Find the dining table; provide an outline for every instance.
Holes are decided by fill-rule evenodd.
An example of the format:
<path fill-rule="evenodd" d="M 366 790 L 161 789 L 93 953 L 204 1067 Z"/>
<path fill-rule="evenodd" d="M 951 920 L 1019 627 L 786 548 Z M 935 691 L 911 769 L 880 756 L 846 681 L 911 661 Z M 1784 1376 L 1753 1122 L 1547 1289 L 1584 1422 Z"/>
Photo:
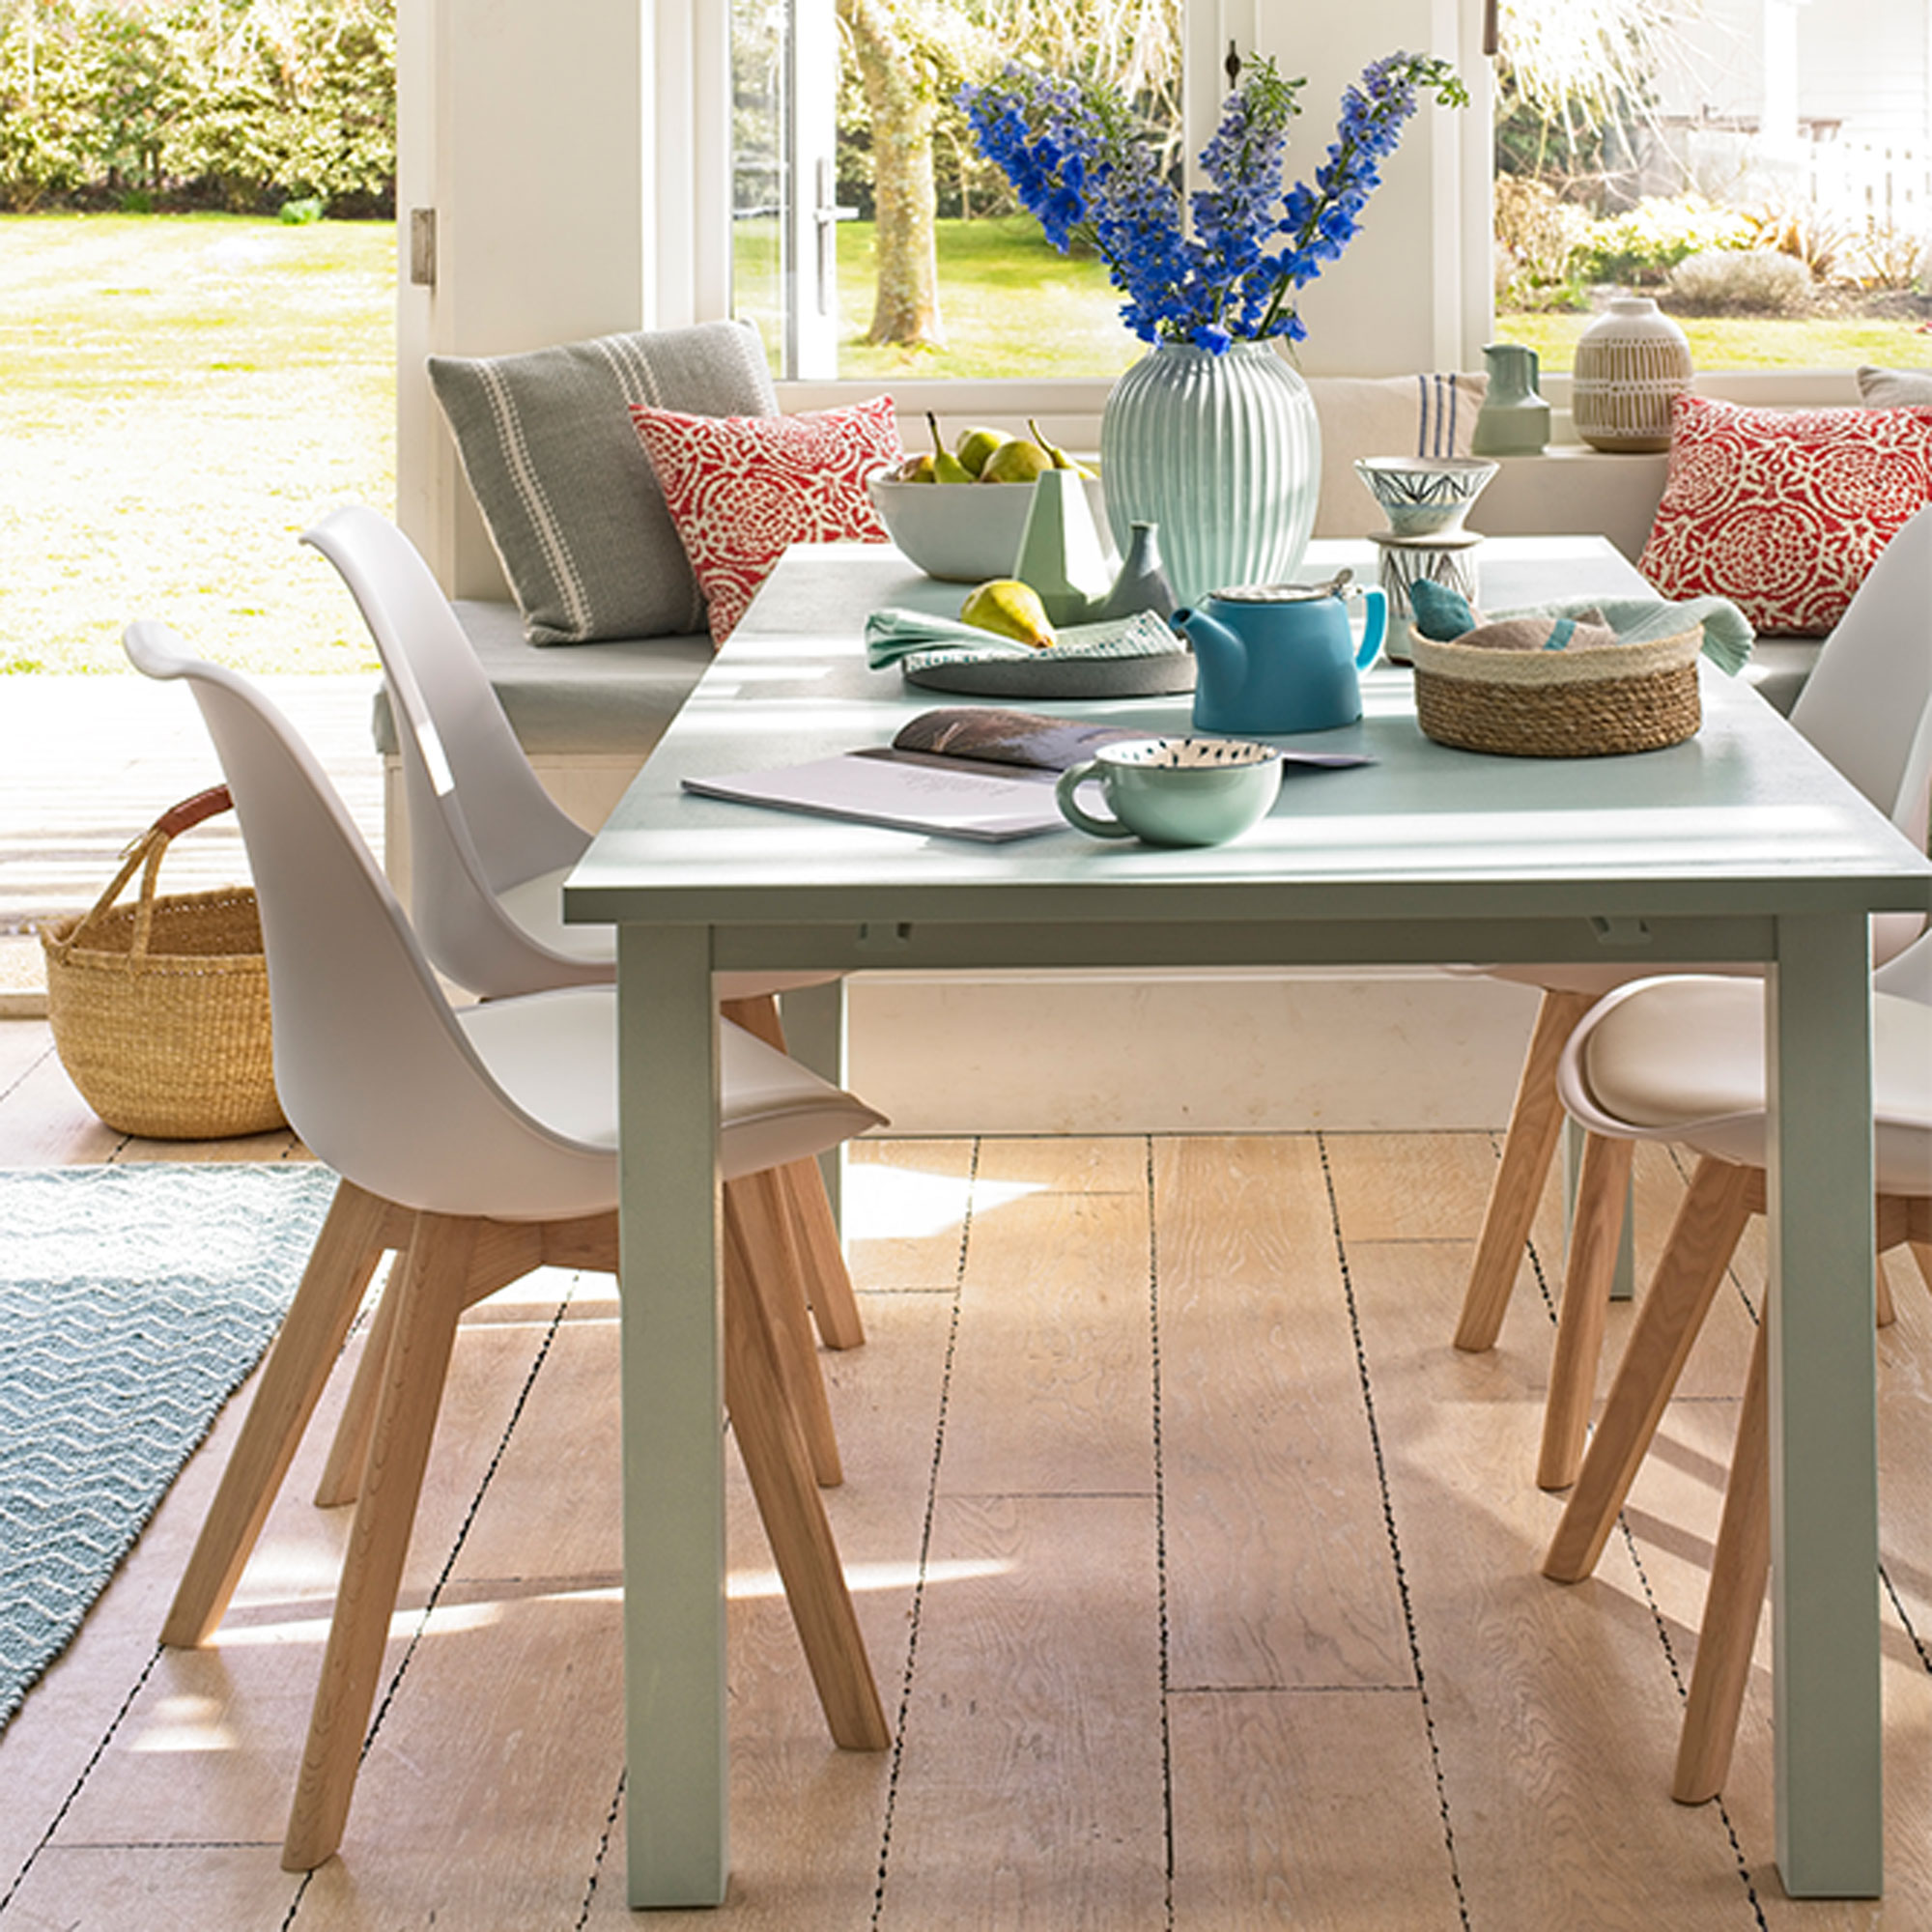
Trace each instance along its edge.
<path fill-rule="evenodd" d="M 628 1898 L 636 1908 L 721 1903 L 729 1873 L 715 972 L 1306 966 L 1473 962 L 1764 962 L 1767 995 L 1776 1858 L 1786 1891 L 1801 1897 L 1878 1896 L 1883 1878 L 1868 916 L 1932 906 L 1932 865 L 1741 678 L 1700 663 L 1701 727 L 1682 744 L 1632 755 L 1557 758 L 1492 756 L 1434 743 L 1418 726 L 1411 670 L 1384 662 L 1363 672 L 1360 721 L 1283 746 L 1365 758 L 1348 769 L 1290 767 L 1271 813 L 1233 843 L 1170 849 L 1063 829 L 1002 843 L 968 840 L 695 795 L 682 781 L 880 748 L 922 710 L 1004 699 L 947 696 L 867 665 L 864 621 L 884 606 L 955 615 L 963 587 L 926 580 L 889 545 L 796 546 L 785 554 L 565 886 L 566 919 L 617 925 Z M 1493 610 L 1568 597 L 1644 594 L 1642 579 L 1602 537 L 1488 538 L 1481 553 L 1481 604 Z M 1186 695 L 1024 705 L 1167 735 L 1189 730 Z M 1375 581 L 1369 544 L 1314 544 L 1298 575 L 1315 582 L 1346 565 Z M 836 1071 L 838 980 L 817 997 L 815 1059 Z"/>

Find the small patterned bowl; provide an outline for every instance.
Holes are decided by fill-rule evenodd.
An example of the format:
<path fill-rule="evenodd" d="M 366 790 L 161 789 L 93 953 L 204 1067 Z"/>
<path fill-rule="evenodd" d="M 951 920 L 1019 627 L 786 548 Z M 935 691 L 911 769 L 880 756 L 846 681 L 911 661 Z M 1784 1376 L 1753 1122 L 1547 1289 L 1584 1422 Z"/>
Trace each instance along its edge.
<path fill-rule="evenodd" d="M 1392 531 L 1401 538 L 1417 538 L 1460 531 L 1468 509 L 1499 469 L 1498 463 L 1483 458 L 1436 457 L 1373 457 L 1356 460 L 1355 469 L 1387 517 Z"/>

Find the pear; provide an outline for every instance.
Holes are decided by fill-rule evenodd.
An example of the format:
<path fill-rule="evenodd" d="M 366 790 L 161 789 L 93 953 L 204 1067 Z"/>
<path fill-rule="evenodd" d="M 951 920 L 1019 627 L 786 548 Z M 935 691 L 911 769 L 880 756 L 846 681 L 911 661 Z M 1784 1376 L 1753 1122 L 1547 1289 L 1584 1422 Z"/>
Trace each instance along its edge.
<path fill-rule="evenodd" d="M 975 480 L 973 473 L 960 460 L 946 448 L 935 413 L 927 411 L 926 417 L 935 446 L 932 460 L 934 480 L 941 484 L 969 483 Z"/>
<path fill-rule="evenodd" d="M 930 484 L 936 481 L 933 456 L 928 452 L 907 457 L 894 474 L 894 480 L 902 482 Z"/>
<path fill-rule="evenodd" d="M 1000 579 L 980 584 L 966 597 L 959 615 L 965 623 L 1043 650 L 1055 644 L 1056 635 L 1039 596 L 1031 586 L 1015 579 Z"/>
<path fill-rule="evenodd" d="M 1051 467 L 1057 469 L 1071 470 L 1084 477 L 1092 478 L 1095 472 L 1072 459 L 1065 450 L 1045 438 L 1036 419 L 1028 418 L 1028 427 L 1036 443 L 1048 457 Z"/>
<path fill-rule="evenodd" d="M 976 478 L 980 476 L 988 458 L 997 447 L 1011 439 L 1003 431 L 983 426 L 971 429 L 958 439 L 955 448 L 959 460 Z"/>
<path fill-rule="evenodd" d="M 1051 457 L 1037 444 L 1024 439 L 1011 439 L 1000 444 L 987 458 L 979 478 L 981 483 L 1032 483 L 1037 476 L 1053 467 Z"/>

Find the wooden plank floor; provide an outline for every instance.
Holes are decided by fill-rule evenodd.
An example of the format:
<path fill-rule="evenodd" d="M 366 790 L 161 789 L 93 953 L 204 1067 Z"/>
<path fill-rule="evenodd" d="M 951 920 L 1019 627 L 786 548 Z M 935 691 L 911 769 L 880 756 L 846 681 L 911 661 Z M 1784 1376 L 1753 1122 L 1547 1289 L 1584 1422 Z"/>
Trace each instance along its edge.
<path fill-rule="evenodd" d="M 869 1344 L 827 1360 L 848 1480 L 828 1497 L 897 1743 L 876 1758 L 831 1749 L 743 1487 L 730 1522 L 734 1868 L 727 1907 L 652 1922 L 833 1932 L 969 1927 L 1237 1932 L 1259 1926 L 1546 1932 L 1553 1928 L 1932 1928 L 1932 1298 L 1896 1265 L 1900 1321 L 1882 1337 L 1889 1895 L 1882 1905 L 1789 1902 L 1773 1867 L 1767 1634 L 1725 1801 L 1685 1810 L 1665 1792 L 1764 1253 L 1754 1231 L 1596 1579 L 1565 1590 L 1535 1574 L 1559 1505 L 1530 1482 L 1551 1326 L 1534 1263 L 1492 1355 L 1462 1357 L 1447 1343 L 1495 1147 L 1486 1135 L 881 1142 L 855 1150 L 850 1222 Z M 480 1306 L 461 1339 L 344 1855 L 308 1878 L 281 1873 L 276 1855 L 345 1525 L 307 1502 L 342 1374 L 214 1646 L 160 1653 L 154 1633 L 239 1420 L 232 1406 L 62 1661 L 0 1739 L 0 1931 L 584 1927 L 623 1920 L 614 1296 L 608 1280 L 545 1272 Z M 36 1024 L 0 1025 L 0 1166 L 158 1158 L 302 1158 L 288 1136 L 189 1151 L 122 1141 L 84 1114 Z M 1640 1264 L 1683 1182 L 1665 1154 L 1639 1151 Z"/>

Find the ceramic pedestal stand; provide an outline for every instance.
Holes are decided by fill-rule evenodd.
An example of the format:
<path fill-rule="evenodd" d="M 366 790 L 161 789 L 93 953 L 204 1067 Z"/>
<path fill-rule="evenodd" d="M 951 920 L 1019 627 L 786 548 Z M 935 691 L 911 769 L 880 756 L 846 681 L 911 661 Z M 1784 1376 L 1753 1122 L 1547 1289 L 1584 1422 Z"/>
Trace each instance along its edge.
<path fill-rule="evenodd" d="M 1378 552 L 1380 584 L 1388 598 L 1389 613 L 1384 654 L 1390 663 L 1408 664 L 1407 628 L 1413 613 L 1408 595 L 1410 584 L 1427 578 L 1460 593 L 1474 609 L 1479 603 L 1478 554 L 1483 539 L 1480 533 L 1458 529 L 1409 539 L 1385 530 L 1371 533 Z"/>

